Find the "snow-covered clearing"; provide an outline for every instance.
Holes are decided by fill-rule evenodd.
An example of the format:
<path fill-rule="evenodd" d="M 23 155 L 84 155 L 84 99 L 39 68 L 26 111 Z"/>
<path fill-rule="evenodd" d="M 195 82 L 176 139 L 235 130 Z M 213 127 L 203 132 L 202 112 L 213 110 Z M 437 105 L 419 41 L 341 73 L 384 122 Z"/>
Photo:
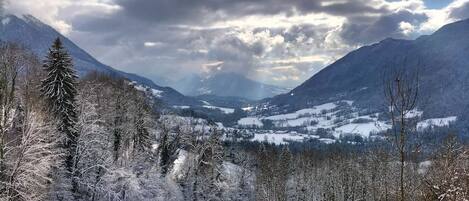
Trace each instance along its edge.
<path fill-rule="evenodd" d="M 255 117 L 247 117 L 243 118 L 242 117 L 239 121 L 238 119 L 238 125 L 243 126 L 248 126 L 248 127 L 252 126 L 259 127 L 263 127 L 263 124 L 259 118 Z"/>
<path fill-rule="evenodd" d="M 337 107 L 338 106 L 334 103 L 328 103 L 320 105 L 319 105 L 312 108 L 309 108 L 296 111 L 296 112 L 279 115 L 272 116 L 266 117 L 263 119 L 274 120 L 287 120 L 296 119 L 301 116 L 304 115 L 317 115 L 321 113 L 322 112 L 327 112 L 327 110 L 331 110 Z"/>
<path fill-rule="evenodd" d="M 421 121 L 417 123 L 417 130 L 423 130 L 427 128 L 440 127 L 448 126 L 451 123 L 457 120 L 457 117 L 455 116 L 448 116 L 450 117 L 440 118 L 436 118 L 428 119 Z"/>
<path fill-rule="evenodd" d="M 230 114 L 234 113 L 235 109 L 231 108 L 219 107 L 218 106 L 204 105 L 203 107 L 205 108 L 217 110 L 216 109 L 222 110 L 221 111 L 226 114 Z"/>
<path fill-rule="evenodd" d="M 389 129 L 391 126 L 382 122 L 378 121 L 372 121 L 374 122 L 362 123 L 352 123 L 348 124 L 335 128 L 334 137 L 339 138 L 341 134 L 357 134 L 367 138 L 371 135 L 369 134 L 375 133 Z"/>
<path fill-rule="evenodd" d="M 319 136 L 314 135 L 310 135 L 291 133 L 275 133 L 271 133 L 255 134 L 255 137 L 250 141 L 266 142 L 277 145 L 288 144 L 289 141 L 303 142 L 306 139 L 319 138 Z"/>

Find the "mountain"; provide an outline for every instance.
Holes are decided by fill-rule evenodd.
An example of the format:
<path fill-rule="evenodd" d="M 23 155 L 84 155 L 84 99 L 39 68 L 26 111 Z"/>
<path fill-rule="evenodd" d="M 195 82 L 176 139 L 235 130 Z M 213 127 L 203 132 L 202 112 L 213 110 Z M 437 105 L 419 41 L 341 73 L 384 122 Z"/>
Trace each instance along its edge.
<path fill-rule="evenodd" d="M 258 100 L 269 97 L 272 97 L 279 94 L 287 92 L 287 90 L 283 88 L 271 85 L 264 84 L 247 78 L 245 76 L 235 73 L 218 73 L 205 78 L 196 75 L 192 75 L 185 78 L 172 85 L 178 90 L 184 94 L 193 96 L 206 95 L 212 95 L 226 97 L 236 97 L 253 100 Z"/>
<path fill-rule="evenodd" d="M 289 92 L 263 101 L 264 110 L 259 113 L 283 113 L 329 102 L 344 100 L 352 100 L 354 106 L 370 110 L 381 111 L 385 109 L 383 78 L 386 73 L 394 72 L 398 69 L 403 69 L 410 73 L 418 73 L 420 90 L 418 110 L 423 111 L 423 119 L 452 116 L 457 116 L 459 121 L 467 121 L 469 107 L 469 19 L 446 25 L 430 35 L 422 36 L 414 40 L 386 39 L 378 43 L 362 47 L 348 54 L 322 70 L 300 85 Z"/>
<path fill-rule="evenodd" d="M 170 105 L 199 105 L 202 103 L 194 98 L 185 96 L 170 87 L 162 87 L 156 84 L 152 81 L 144 77 L 137 75 L 120 71 L 101 63 L 71 41 L 51 27 L 45 24 L 31 15 L 25 15 L 18 17 L 14 15 L 6 15 L 0 18 L 0 41 L 7 42 L 13 42 L 21 44 L 28 48 L 41 57 L 44 57 L 53 40 L 57 37 L 61 38 L 64 45 L 72 56 L 75 68 L 80 76 L 82 76 L 92 71 L 96 71 L 116 76 L 124 77 L 141 85 L 145 85 L 160 92 L 158 97 L 164 102 Z"/>

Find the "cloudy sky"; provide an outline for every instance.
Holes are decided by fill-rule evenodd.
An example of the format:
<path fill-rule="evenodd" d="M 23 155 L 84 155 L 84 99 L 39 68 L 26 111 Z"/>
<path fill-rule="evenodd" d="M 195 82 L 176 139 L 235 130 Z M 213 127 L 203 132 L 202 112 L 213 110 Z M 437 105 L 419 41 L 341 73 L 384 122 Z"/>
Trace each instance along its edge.
<path fill-rule="evenodd" d="M 17 14 L 31 14 L 54 27 L 67 36 L 102 62 L 118 69 L 143 75 L 157 81 L 163 77 L 175 80 L 193 73 L 205 76 L 221 72 L 233 72 L 242 74 L 262 82 L 289 87 L 296 86 L 332 62 L 358 47 L 376 42 L 388 37 L 410 39 L 432 32 L 447 23 L 469 17 L 469 0 L 294 0 L 4 0 L 6 12 Z"/>

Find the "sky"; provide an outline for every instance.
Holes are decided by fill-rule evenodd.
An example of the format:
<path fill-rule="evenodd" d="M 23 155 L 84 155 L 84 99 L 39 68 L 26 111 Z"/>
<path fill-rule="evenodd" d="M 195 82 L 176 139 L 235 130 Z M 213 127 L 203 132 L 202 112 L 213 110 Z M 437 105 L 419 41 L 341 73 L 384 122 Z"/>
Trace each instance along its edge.
<path fill-rule="evenodd" d="M 260 82 L 287 87 L 295 87 L 322 69 L 356 48 L 378 42 L 388 37 L 406 39 L 414 39 L 423 34 L 430 34 L 444 24 L 469 17 L 469 0 L 290 0 L 3 0 L 5 12 L 15 14 L 31 14 L 58 30 L 102 62 L 120 70 L 139 74 L 158 82 L 164 79 L 177 80 L 192 74 L 208 76 L 218 73 L 238 73 Z"/>

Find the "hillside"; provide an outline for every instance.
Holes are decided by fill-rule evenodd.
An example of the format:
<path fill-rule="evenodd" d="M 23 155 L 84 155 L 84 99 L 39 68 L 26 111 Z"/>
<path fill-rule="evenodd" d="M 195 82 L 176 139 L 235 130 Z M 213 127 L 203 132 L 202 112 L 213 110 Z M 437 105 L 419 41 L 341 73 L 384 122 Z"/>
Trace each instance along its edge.
<path fill-rule="evenodd" d="M 446 25 L 434 33 L 428 36 L 422 36 L 414 40 L 386 39 L 378 43 L 362 47 L 350 53 L 328 66 L 305 82 L 288 93 L 264 100 L 264 105 L 269 110 L 261 110 L 261 112 L 274 113 L 288 112 L 328 102 L 347 100 L 354 101 L 354 106 L 380 112 L 384 107 L 383 77 L 392 73 L 399 69 L 404 69 L 409 73 L 417 73 L 419 77 L 420 93 L 419 110 L 422 110 L 425 118 L 436 117 L 443 117 L 452 115 L 464 117 L 467 112 L 469 104 L 468 100 L 469 96 L 469 36 L 469 20 L 465 20 Z"/>
<path fill-rule="evenodd" d="M 186 97 L 170 87 L 162 87 L 157 85 L 151 80 L 141 76 L 120 71 L 101 63 L 66 37 L 62 35 L 53 28 L 30 15 L 19 16 L 11 15 L 7 15 L 0 18 L 0 41 L 18 43 L 28 48 L 41 57 L 45 55 L 52 42 L 56 37 L 60 37 L 63 41 L 64 45 L 72 56 L 75 67 L 79 75 L 82 76 L 92 71 L 96 71 L 116 76 L 120 76 L 137 82 L 148 87 L 162 92 L 158 98 L 167 104 L 172 105 L 199 105 L 202 103 L 194 98 Z"/>

